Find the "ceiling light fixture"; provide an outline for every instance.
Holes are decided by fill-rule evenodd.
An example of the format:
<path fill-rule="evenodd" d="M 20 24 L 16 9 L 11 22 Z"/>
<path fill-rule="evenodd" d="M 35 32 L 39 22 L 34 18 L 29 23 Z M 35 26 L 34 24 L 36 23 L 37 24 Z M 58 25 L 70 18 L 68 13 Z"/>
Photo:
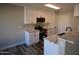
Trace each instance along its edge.
<path fill-rule="evenodd" d="M 59 9 L 61 8 L 54 5 L 49 4 L 45 4 L 45 6 L 51 8 L 55 9 Z"/>

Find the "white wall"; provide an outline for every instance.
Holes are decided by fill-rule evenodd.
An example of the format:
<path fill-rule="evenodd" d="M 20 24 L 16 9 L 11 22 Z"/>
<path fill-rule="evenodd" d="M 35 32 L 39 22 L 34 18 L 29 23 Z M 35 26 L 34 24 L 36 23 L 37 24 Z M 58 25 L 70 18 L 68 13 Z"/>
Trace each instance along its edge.
<path fill-rule="evenodd" d="M 36 17 L 40 17 L 41 16 L 45 17 L 45 21 L 47 24 L 47 22 L 51 24 L 49 25 L 51 28 L 55 26 L 57 27 L 57 16 L 56 18 L 57 15 L 54 10 L 50 11 L 45 9 L 39 8 L 34 8 L 25 6 L 24 9 L 25 18 L 24 16 L 25 21 L 23 22 L 28 23 L 33 23 L 31 22 L 36 23 Z"/>
<path fill-rule="evenodd" d="M 4 48 L 10 46 L 10 45 L 14 45 L 18 44 L 22 42 L 24 42 L 24 32 L 20 29 L 19 28 L 20 25 L 23 25 L 24 21 L 24 11 L 23 7 L 14 6 L 10 5 L 0 5 L 0 48 Z"/>

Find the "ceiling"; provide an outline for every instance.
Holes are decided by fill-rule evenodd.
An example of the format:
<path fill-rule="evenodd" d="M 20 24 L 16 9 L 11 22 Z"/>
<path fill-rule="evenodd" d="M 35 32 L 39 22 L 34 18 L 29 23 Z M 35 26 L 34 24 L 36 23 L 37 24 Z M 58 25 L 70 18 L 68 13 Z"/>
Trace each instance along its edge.
<path fill-rule="evenodd" d="M 50 3 L 57 6 L 61 8 L 61 11 L 65 11 L 73 9 L 75 4 L 79 4 L 77 3 Z M 11 4 L 19 6 L 27 6 L 31 7 L 44 8 L 49 8 L 44 6 L 44 4 L 47 4 L 45 3 L 11 3 Z"/>

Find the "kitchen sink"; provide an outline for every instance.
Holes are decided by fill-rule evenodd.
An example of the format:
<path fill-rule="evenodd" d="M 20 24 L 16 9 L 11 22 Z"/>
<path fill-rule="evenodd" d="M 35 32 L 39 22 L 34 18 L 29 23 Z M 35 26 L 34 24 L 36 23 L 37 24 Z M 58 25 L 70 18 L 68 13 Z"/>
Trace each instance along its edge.
<path fill-rule="evenodd" d="M 58 36 L 62 36 L 62 35 L 66 34 L 64 31 L 63 33 L 59 33 Z"/>

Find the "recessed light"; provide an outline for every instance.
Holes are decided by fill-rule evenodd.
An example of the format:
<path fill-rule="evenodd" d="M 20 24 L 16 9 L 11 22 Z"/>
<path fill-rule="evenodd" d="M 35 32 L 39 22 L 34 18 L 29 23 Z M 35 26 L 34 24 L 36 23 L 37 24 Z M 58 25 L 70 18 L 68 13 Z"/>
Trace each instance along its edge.
<path fill-rule="evenodd" d="M 45 6 L 51 8 L 55 9 L 59 9 L 61 8 L 54 5 L 49 4 L 45 4 Z"/>

